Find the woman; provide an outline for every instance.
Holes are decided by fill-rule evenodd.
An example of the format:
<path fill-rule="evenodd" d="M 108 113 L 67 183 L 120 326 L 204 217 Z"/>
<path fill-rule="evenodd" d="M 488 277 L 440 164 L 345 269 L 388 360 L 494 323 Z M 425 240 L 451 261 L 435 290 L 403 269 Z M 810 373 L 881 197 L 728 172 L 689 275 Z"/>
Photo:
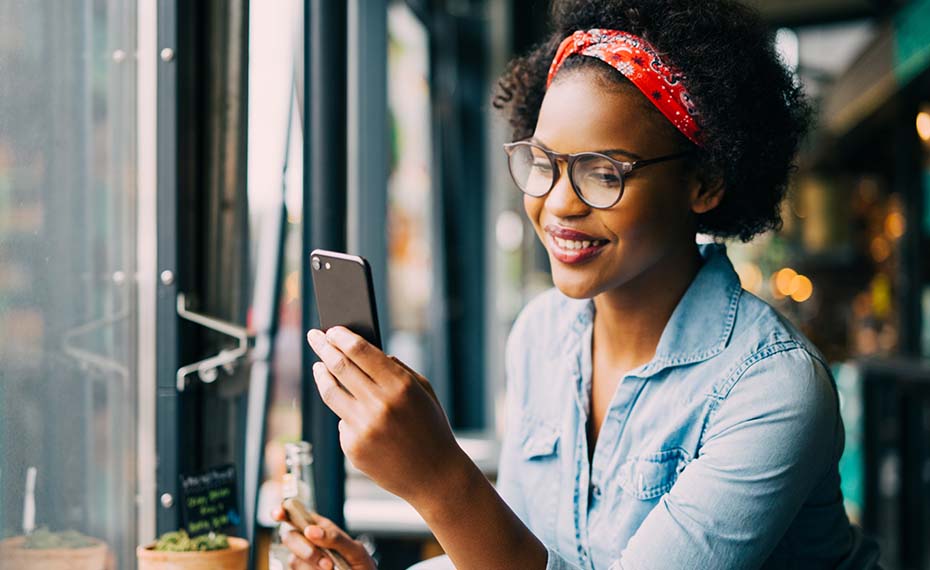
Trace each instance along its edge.
<path fill-rule="evenodd" d="M 695 245 L 696 233 L 745 240 L 780 225 L 779 210 L 792 162 L 811 115 L 799 87 L 774 51 L 771 35 L 755 13 L 729 0 L 573 0 L 554 5 L 552 36 L 528 55 L 514 61 L 500 82 L 495 104 L 508 112 L 517 142 L 506 145 L 511 174 L 524 195 L 525 212 L 549 254 L 555 288 L 532 300 L 514 323 L 506 351 L 508 386 L 507 423 L 496 490 L 458 447 L 425 379 L 344 329 L 310 332 L 308 339 L 322 361 L 313 370 L 323 400 L 340 416 L 341 445 L 352 462 L 380 485 L 410 502 L 421 514 L 449 556 L 421 567 L 470 569 L 859 568 L 873 565 L 876 554 L 851 527 L 844 510 L 837 467 L 844 441 L 834 381 L 820 352 L 770 307 L 742 289 L 722 245 Z M 292 568 L 332 568 L 311 545 L 337 549 L 359 570 L 374 567 L 364 548 L 326 521 L 286 540 L 296 556 Z"/>

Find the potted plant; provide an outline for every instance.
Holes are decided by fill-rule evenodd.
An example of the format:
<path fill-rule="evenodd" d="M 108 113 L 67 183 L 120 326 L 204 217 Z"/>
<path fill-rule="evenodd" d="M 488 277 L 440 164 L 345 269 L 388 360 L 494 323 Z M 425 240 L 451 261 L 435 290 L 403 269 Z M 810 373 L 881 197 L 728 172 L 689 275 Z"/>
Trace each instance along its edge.
<path fill-rule="evenodd" d="M 212 533 L 191 538 L 184 529 L 178 531 L 165 533 L 155 542 L 137 547 L 138 570 L 247 570 L 249 547 L 249 543 L 245 539 Z"/>
<path fill-rule="evenodd" d="M 72 530 L 60 532 L 52 532 L 43 527 L 27 535 L 8 538 L 0 542 L 0 567 L 21 570 L 106 570 L 107 546 L 103 541 Z"/>

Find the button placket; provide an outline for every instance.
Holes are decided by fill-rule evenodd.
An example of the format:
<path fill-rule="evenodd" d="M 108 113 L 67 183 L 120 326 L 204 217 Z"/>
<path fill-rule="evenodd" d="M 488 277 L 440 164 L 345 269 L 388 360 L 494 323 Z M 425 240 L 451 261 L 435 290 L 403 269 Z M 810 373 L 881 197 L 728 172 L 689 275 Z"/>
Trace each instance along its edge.
<path fill-rule="evenodd" d="M 588 506 L 588 495 L 587 491 L 589 484 L 588 476 L 587 445 L 586 435 L 583 428 L 578 430 L 576 449 L 576 462 L 578 473 L 576 480 L 574 514 L 576 525 L 576 548 L 582 564 L 584 567 L 585 546 L 588 528 L 587 514 Z"/>
<path fill-rule="evenodd" d="M 574 509 L 574 515 L 576 523 L 576 548 L 578 564 L 585 569 L 591 568 L 588 534 L 589 526 L 588 514 L 590 507 L 590 465 L 588 458 L 586 423 L 586 410 L 579 408 L 577 417 L 576 442 L 575 446 L 577 475 L 575 481 L 576 485 L 574 495 L 575 500 Z M 579 384 L 583 383 L 583 370 L 584 366 L 580 362 L 578 367 L 572 367 Z"/>

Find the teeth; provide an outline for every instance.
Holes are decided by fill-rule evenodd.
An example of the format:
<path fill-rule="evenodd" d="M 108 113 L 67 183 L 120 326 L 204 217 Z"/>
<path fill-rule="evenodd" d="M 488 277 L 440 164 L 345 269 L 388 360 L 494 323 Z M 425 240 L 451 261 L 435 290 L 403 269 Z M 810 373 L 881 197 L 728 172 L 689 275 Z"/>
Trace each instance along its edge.
<path fill-rule="evenodd" d="M 585 240 L 581 241 L 573 240 L 567 240 L 554 236 L 552 237 L 560 248 L 568 250 L 572 250 L 585 249 L 592 246 L 598 246 L 603 244 L 605 240 Z"/>

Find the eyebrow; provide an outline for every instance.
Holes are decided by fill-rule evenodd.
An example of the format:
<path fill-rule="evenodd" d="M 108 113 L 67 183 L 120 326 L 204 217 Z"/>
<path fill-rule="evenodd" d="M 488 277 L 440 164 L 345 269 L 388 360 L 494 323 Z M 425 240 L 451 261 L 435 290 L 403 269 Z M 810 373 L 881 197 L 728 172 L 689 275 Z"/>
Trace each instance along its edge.
<path fill-rule="evenodd" d="M 611 149 L 588 151 L 585 152 L 596 152 L 601 154 L 610 155 L 619 154 L 630 158 L 634 160 L 642 160 L 642 156 L 625 149 L 619 148 Z M 543 142 L 534 136 L 529 139 L 531 141 L 551 151 L 552 149 Z"/>

